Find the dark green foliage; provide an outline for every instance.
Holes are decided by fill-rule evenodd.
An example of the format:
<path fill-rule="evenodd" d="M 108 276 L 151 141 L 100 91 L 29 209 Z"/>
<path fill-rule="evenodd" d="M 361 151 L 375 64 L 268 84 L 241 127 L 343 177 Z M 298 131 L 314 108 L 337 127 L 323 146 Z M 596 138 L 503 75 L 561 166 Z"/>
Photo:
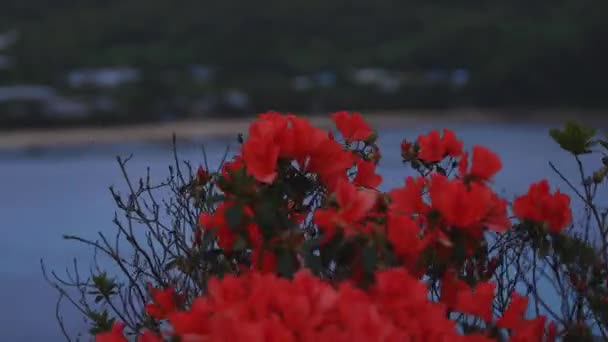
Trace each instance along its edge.
<path fill-rule="evenodd" d="M 274 0 L 253 2 L 241 0 L 213 1 L 181 0 L 175 2 L 134 0 L 110 1 L 86 0 L 78 1 L 4 0 L 0 12 L 0 29 L 17 28 L 22 32 L 21 41 L 10 52 L 18 62 L 17 68 L 4 80 L 57 82 L 63 78 L 63 71 L 83 66 L 136 65 L 147 70 L 163 70 L 194 63 L 203 63 L 219 66 L 222 80 L 214 86 L 237 86 L 259 93 L 256 100 L 261 106 L 267 103 L 263 94 L 271 94 L 276 106 L 282 107 L 282 101 L 293 106 L 308 100 L 290 98 L 286 85 L 291 75 L 333 68 L 380 66 L 403 70 L 422 70 L 430 68 L 469 68 L 473 76 L 471 87 L 462 94 L 450 89 L 433 89 L 428 100 L 422 99 L 429 92 L 409 89 L 397 99 L 376 97 L 376 103 L 396 107 L 409 95 L 411 104 L 439 106 L 443 104 L 475 101 L 482 104 L 571 104 L 592 106 L 606 103 L 604 88 L 608 51 L 606 47 L 608 2 L 595 0 L 536 1 L 532 4 L 526 1 L 501 0 L 486 2 L 469 0 L 456 3 L 447 1 L 348 1 L 296 0 L 288 2 Z M 348 103 L 355 109 L 371 95 L 368 88 L 356 93 L 352 90 L 333 94 L 336 104 Z M 163 94 L 181 92 L 185 84 L 181 81 L 176 84 L 159 84 L 152 92 Z M 143 96 L 148 101 L 156 96 Z"/>

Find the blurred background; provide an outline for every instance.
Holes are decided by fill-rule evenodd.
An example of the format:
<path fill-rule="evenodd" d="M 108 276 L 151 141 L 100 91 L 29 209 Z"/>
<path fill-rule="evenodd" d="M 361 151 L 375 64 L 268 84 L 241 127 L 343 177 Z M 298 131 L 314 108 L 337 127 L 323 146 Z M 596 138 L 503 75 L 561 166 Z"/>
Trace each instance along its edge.
<path fill-rule="evenodd" d="M 604 127 L 608 85 L 608 1 L 602 0 L 374 0 L 269 0 L 257 1 L 235 0 L 210 1 L 200 0 L 0 0 L 0 213 L 0 290 L 0 302 L 6 308 L 0 312 L 0 341 L 65 341 L 54 318 L 58 294 L 41 278 L 40 259 L 63 276 L 75 257 L 86 275 L 92 264 L 92 249 L 62 240 L 63 233 L 95 239 L 99 231 L 111 234 L 115 207 L 107 187 L 113 185 L 124 192 L 126 186 L 114 157 L 134 155 L 128 171 L 132 177 L 146 176 L 147 167 L 156 181 L 168 175 L 167 166 L 173 163 L 170 134 L 177 132 L 179 157 L 202 164 L 201 144 L 205 145 L 212 166 L 217 166 L 228 144 L 234 145 L 236 133 L 245 131 L 252 115 L 269 109 L 315 115 L 344 109 L 364 112 L 378 129 L 383 156 L 379 169 L 385 180 L 383 191 L 400 184 L 411 171 L 402 166 L 398 145 L 404 137 L 411 139 L 434 128 L 452 127 L 468 146 L 480 143 L 498 152 L 506 166 L 496 179 L 496 190 L 505 190 L 507 199 L 526 190 L 530 183 L 546 177 L 557 187 L 566 188 L 546 164 L 551 160 L 572 178 L 578 169 L 547 135 L 548 127 L 560 126 L 565 117 L 593 120 Z M 87 331 L 81 315 L 67 306 L 60 310 L 68 330 L 73 333 Z"/>
<path fill-rule="evenodd" d="M 509 108 L 602 108 L 608 105 L 606 93 L 608 50 L 608 27 L 605 23 L 608 2 L 599 0 L 490 0 L 432 1 L 288 0 L 243 1 L 157 0 L 2 0 L 0 6 L 0 118 L 2 127 L 124 123 L 231 115 L 241 116 L 270 109 L 307 113 L 316 113 L 348 108 L 362 110 L 401 110 L 411 108 L 442 109 L 458 107 Z"/>

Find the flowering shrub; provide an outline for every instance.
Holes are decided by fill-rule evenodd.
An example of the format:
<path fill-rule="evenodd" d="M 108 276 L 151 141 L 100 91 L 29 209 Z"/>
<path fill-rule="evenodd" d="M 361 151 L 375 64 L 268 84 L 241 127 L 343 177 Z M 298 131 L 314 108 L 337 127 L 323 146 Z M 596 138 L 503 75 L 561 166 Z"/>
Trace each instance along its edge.
<path fill-rule="evenodd" d="M 552 191 L 546 179 L 530 186 L 529 192 L 514 199 L 511 217 L 509 203 L 489 186 L 502 167 L 500 158 L 484 146 L 473 146 L 469 153 L 452 130 L 433 131 L 401 146 L 403 160 L 417 171 L 418 176 L 405 178 L 403 185 L 384 193 L 378 189 L 383 179 L 375 170 L 381 158 L 375 134 L 359 113 L 342 112 L 331 114 L 340 136 L 312 126 L 305 118 L 272 112 L 261 114 L 251 125 L 246 139 L 241 139 L 240 153 L 215 172 L 201 166 L 175 194 L 175 203 L 167 206 L 174 221 L 166 227 L 145 213 L 144 208 L 159 204 L 134 201 L 135 195 L 154 189 L 140 181 L 140 190 L 131 188 L 131 203 L 125 203 L 116 193 L 117 203 L 150 229 L 147 246 L 137 243 L 132 231 L 115 221 L 135 251 L 133 263 L 126 262 L 109 244 L 90 243 L 110 256 L 128 276 L 125 286 L 101 273 L 79 289 L 95 288 L 96 302 L 111 307 L 117 318 L 85 306 L 97 341 L 125 341 L 128 335 L 138 336 L 138 341 L 162 341 L 178 337 L 182 341 L 327 341 L 475 340 L 552 341 L 559 337 L 583 339 L 607 332 L 608 307 L 606 303 L 607 246 L 566 232 L 572 221 L 569 195 Z M 592 146 L 595 133 L 570 124 L 565 130 L 551 132 L 559 144 L 578 158 Z M 561 287 L 558 307 L 543 299 L 538 272 Z M 596 174 L 593 183 L 585 183 L 586 207 L 598 212 L 590 197 L 592 188 L 604 179 Z M 600 238 L 606 240 L 605 212 L 598 213 Z M 116 303 L 117 293 L 121 294 L 122 311 Z"/>

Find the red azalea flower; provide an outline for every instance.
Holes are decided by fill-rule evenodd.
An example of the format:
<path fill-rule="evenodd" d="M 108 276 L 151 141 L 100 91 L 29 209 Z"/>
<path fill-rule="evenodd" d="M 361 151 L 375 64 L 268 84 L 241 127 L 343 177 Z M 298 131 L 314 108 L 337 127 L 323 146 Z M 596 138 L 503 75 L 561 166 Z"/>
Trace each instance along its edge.
<path fill-rule="evenodd" d="M 430 237 L 421 238 L 421 228 L 408 216 L 404 216 L 390 215 L 389 213 L 387 227 L 387 237 L 394 249 L 397 255 L 409 261 L 414 261 L 420 254 L 430 243 Z"/>
<path fill-rule="evenodd" d="M 455 226 L 463 228 L 481 224 L 489 209 L 488 205 L 492 198 L 492 192 L 487 188 L 478 184 L 472 184 L 468 186 L 458 180 L 449 180 L 444 176 L 437 174 L 431 175 L 431 183 L 429 191 L 433 208 L 437 209 L 441 214 L 442 218 L 449 224 Z"/>
<path fill-rule="evenodd" d="M 231 161 L 228 161 L 223 164 L 221 172 L 222 178 L 224 178 L 226 182 L 231 183 L 232 181 L 232 174 L 236 173 L 239 170 L 244 167 L 244 163 L 241 155 L 235 155 Z M 222 188 L 221 191 L 226 191 L 226 189 Z"/>
<path fill-rule="evenodd" d="M 423 161 L 431 163 L 436 162 L 442 160 L 445 154 L 445 149 L 443 144 L 438 130 L 434 130 L 426 135 L 421 135 L 418 139 L 418 143 L 420 148 L 418 156 Z"/>
<path fill-rule="evenodd" d="M 516 342 L 541 341 L 544 334 L 545 327 L 546 317 L 540 316 L 531 320 L 524 320 L 513 332 L 513 336 L 511 337 L 511 341 Z"/>
<path fill-rule="evenodd" d="M 259 246 L 263 242 L 261 233 L 259 231 L 259 227 L 253 223 L 249 222 L 253 216 L 253 212 L 251 208 L 247 206 L 242 207 L 243 212 L 242 214 L 243 218 L 242 227 L 230 227 L 226 220 L 226 214 L 228 209 L 235 205 L 233 201 L 224 201 L 217 206 L 215 213 L 201 213 L 199 216 L 199 223 L 204 230 L 214 230 L 219 246 L 227 252 L 231 252 L 239 235 L 247 239 L 254 247 Z"/>
<path fill-rule="evenodd" d="M 389 194 L 391 201 L 389 209 L 394 212 L 406 215 L 418 214 L 425 215 L 428 210 L 428 205 L 423 200 L 423 191 L 426 183 L 426 179 L 421 177 L 417 178 L 409 177 L 405 180 L 406 186 L 392 190 Z"/>
<path fill-rule="evenodd" d="M 334 121 L 336 126 L 345 140 L 348 142 L 357 141 L 366 141 L 373 133 L 373 132 L 360 113 L 351 113 L 345 111 L 333 113 L 331 116 Z"/>
<path fill-rule="evenodd" d="M 128 342 L 127 338 L 124 337 L 123 333 L 125 326 L 125 324 L 121 322 L 115 322 L 111 330 L 111 331 L 98 334 L 94 337 L 96 342 Z"/>
<path fill-rule="evenodd" d="M 310 171 L 318 174 L 325 185 L 327 186 L 330 191 L 334 191 L 337 183 L 339 179 L 346 179 L 346 171 L 352 167 L 354 162 L 354 158 L 351 152 L 344 150 L 340 144 L 326 138 L 326 140 L 320 143 L 318 147 L 313 152 L 312 150 L 309 166 Z"/>
<path fill-rule="evenodd" d="M 405 139 L 404 139 L 401 144 L 400 146 L 401 150 L 401 155 L 404 160 L 410 160 L 412 156 L 412 144 Z"/>
<path fill-rule="evenodd" d="M 343 180 L 339 180 L 336 189 L 336 195 L 339 208 L 338 210 L 332 208 L 326 209 L 320 209 L 315 212 L 314 221 L 322 228 L 327 231 L 333 231 L 335 226 L 342 227 L 345 231 L 346 235 L 355 234 L 354 225 L 364 218 L 375 205 L 377 194 L 371 190 L 357 190 L 355 186 L 347 181 Z"/>
<path fill-rule="evenodd" d="M 244 162 L 246 166 L 247 173 L 260 182 L 270 184 L 274 181 L 277 175 L 277 171 L 276 171 L 280 148 L 272 140 L 262 139 L 248 139 L 242 146 L 242 153 Z"/>
<path fill-rule="evenodd" d="M 374 172 L 376 168 L 375 163 L 358 159 L 356 161 L 357 169 L 357 173 L 353 183 L 356 185 L 373 189 L 377 188 L 382 182 L 382 177 Z"/>
<path fill-rule="evenodd" d="M 169 287 L 163 290 L 157 288 L 153 288 L 150 284 L 150 293 L 153 303 L 147 304 L 145 307 L 145 311 L 152 317 L 158 320 L 165 319 L 167 315 L 177 310 L 177 306 L 176 299 L 178 296 L 172 287 Z"/>
<path fill-rule="evenodd" d="M 492 304 L 494 296 L 494 291 L 496 287 L 496 284 L 488 282 L 484 282 L 476 285 L 472 291 L 468 289 L 467 290 L 459 291 L 457 295 L 455 308 L 456 310 L 466 314 L 471 314 L 483 319 L 485 322 L 493 322 Z"/>
<path fill-rule="evenodd" d="M 491 230 L 496 232 L 503 233 L 507 230 L 512 227 L 511 221 L 508 216 L 507 208 L 508 202 L 500 197 L 496 194 L 492 192 L 490 200 L 488 204 L 488 211 L 485 218 L 483 222 L 485 226 Z"/>
<path fill-rule="evenodd" d="M 568 195 L 562 193 L 558 190 L 553 194 L 551 194 L 548 182 L 545 180 L 531 185 L 527 194 L 516 198 L 513 205 L 513 211 L 518 218 L 547 223 L 551 231 L 558 233 L 568 226 L 572 218 L 570 207 L 570 199 Z"/>
<path fill-rule="evenodd" d="M 496 322 L 497 326 L 504 328 L 513 330 L 518 328 L 524 321 L 524 317 L 527 307 L 528 303 L 528 299 L 525 297 L 513 292 L 511 296 L 511 303 L 505 311 L 501 318 Z"/>
<path fill-rule="evenodd" d="M 502 168 L 502 164 L 499 157 L 495 153 L 488 149 L 482 146 L 474 146 L 473 149 L 472 162 L 471 169 L 469 173 L 472 176 L 477 178 L 481 180 L 491 180 L 494 175 Z"/>
<path fill-rule="evenodd" d="M 203 185 L 209 180 L 210 176 L 208 171 L 201 166 L 199 166 L 199 168 L 197 170 L 196 179 L 196 183 L 202 185 Z"/>
<path fill-rule="evenodd" d="M 455 133 L 448 129 L 444 129 L 443 131 L 442 144 L 445 150 L 445 154 L 446 154 L 452 157 L 457 157 L 461 155 L 463 147 L 463 142 L 457 139 Z"/>
<path fill-rule="evenodd" d="M 477 145 L 473 147 L 473 153 L 471 170 L 468 170 L 468 153 L 464 153 L 461 158 L 458 165 L 458 171 L 461 178 L 467 177 L 471 177 L 475 180 L 482 181 L 490 181 L 497 172 L 502 168 L 502 164 L 498 156 L 493 152 L 485 147 Z"/>
<path fill-rule="evenodd" d="M 254 248 L 251 257 L 252 263 L 252 267 L 257 270 L 263 274 L 276 272 L 277 266 L 277 259 L 275 253 L 265 250 L 261 248 Z"/>

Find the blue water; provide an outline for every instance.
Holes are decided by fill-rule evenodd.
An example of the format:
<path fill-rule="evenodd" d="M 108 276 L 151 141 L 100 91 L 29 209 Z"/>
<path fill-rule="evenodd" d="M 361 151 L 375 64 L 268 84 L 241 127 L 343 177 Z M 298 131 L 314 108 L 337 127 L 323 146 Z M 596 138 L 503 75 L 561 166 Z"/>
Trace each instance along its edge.
<path fill-rule="evenodd" d="M 128 168 L 132 176 L 144 175 L 147 166 L 151 167 L 153 177 L 162 178 L 168 174 L 167 168 L 172 162 L 171 146 L 138 144 L 80 148 L 40 150 L 35 152 L 7 151 L 0 153 L 0 216 L 2 220 L 0 246 L 0 302 L 3 308 L 0 312 L 0 335 L 2 341 L 64 341 L 55 320 L 56 292 L 44 282 L 40 269 L 40 259 L 61 273 L 75 258 L 85 267 L 91 263 L 92 257 L 89 249 L 78 244 L 62 240 L 62 234 L 73 234 L 94 238 L 98 231 L 112 232 L 114 208 L 107 186 L 114 185 L 119 189 L 125 189 L 115 156 L 134 154 Z M 525 192 L 530 182 L 546 178 L 565 191 L 565 185 L 551 171 L 547 163 L 552 160 L 568 177 L 576 177 L 576 167 L 571 158 L 546 135 L 549 127 L 541 125 L 474 125 L 464 124 L 450 126 L 467 145 L 482 144 L 498 152 L 504 162 L 504 168 L 495 180 L 496 190 L 503 190 L 510 196 Z M 383 153 L 380 171 L 385 180 L 383 190 L 402 184 L 404 178 L 412 172 L 402 165 L 399 155 L 399 145 L 403 137 L 414 139 L 417 135 L 436 127 L 429 125 L 418 127 L 408 127 L 380 132 L 380 143 Z M 211 165 L 218 163 L 226 147 L 233 140 L 216 140 L 204 143 Z M 197 163 L 203 159 L 200 145 L 189 144 L 178 147 L 181 158 Z M 83 327 L 81 319 L 65 305 L 64 314 L 67 326 L 72 332 Z M 590 160 L 585 163 L 592 167 L 599 166 L 599 161 Z"/>

